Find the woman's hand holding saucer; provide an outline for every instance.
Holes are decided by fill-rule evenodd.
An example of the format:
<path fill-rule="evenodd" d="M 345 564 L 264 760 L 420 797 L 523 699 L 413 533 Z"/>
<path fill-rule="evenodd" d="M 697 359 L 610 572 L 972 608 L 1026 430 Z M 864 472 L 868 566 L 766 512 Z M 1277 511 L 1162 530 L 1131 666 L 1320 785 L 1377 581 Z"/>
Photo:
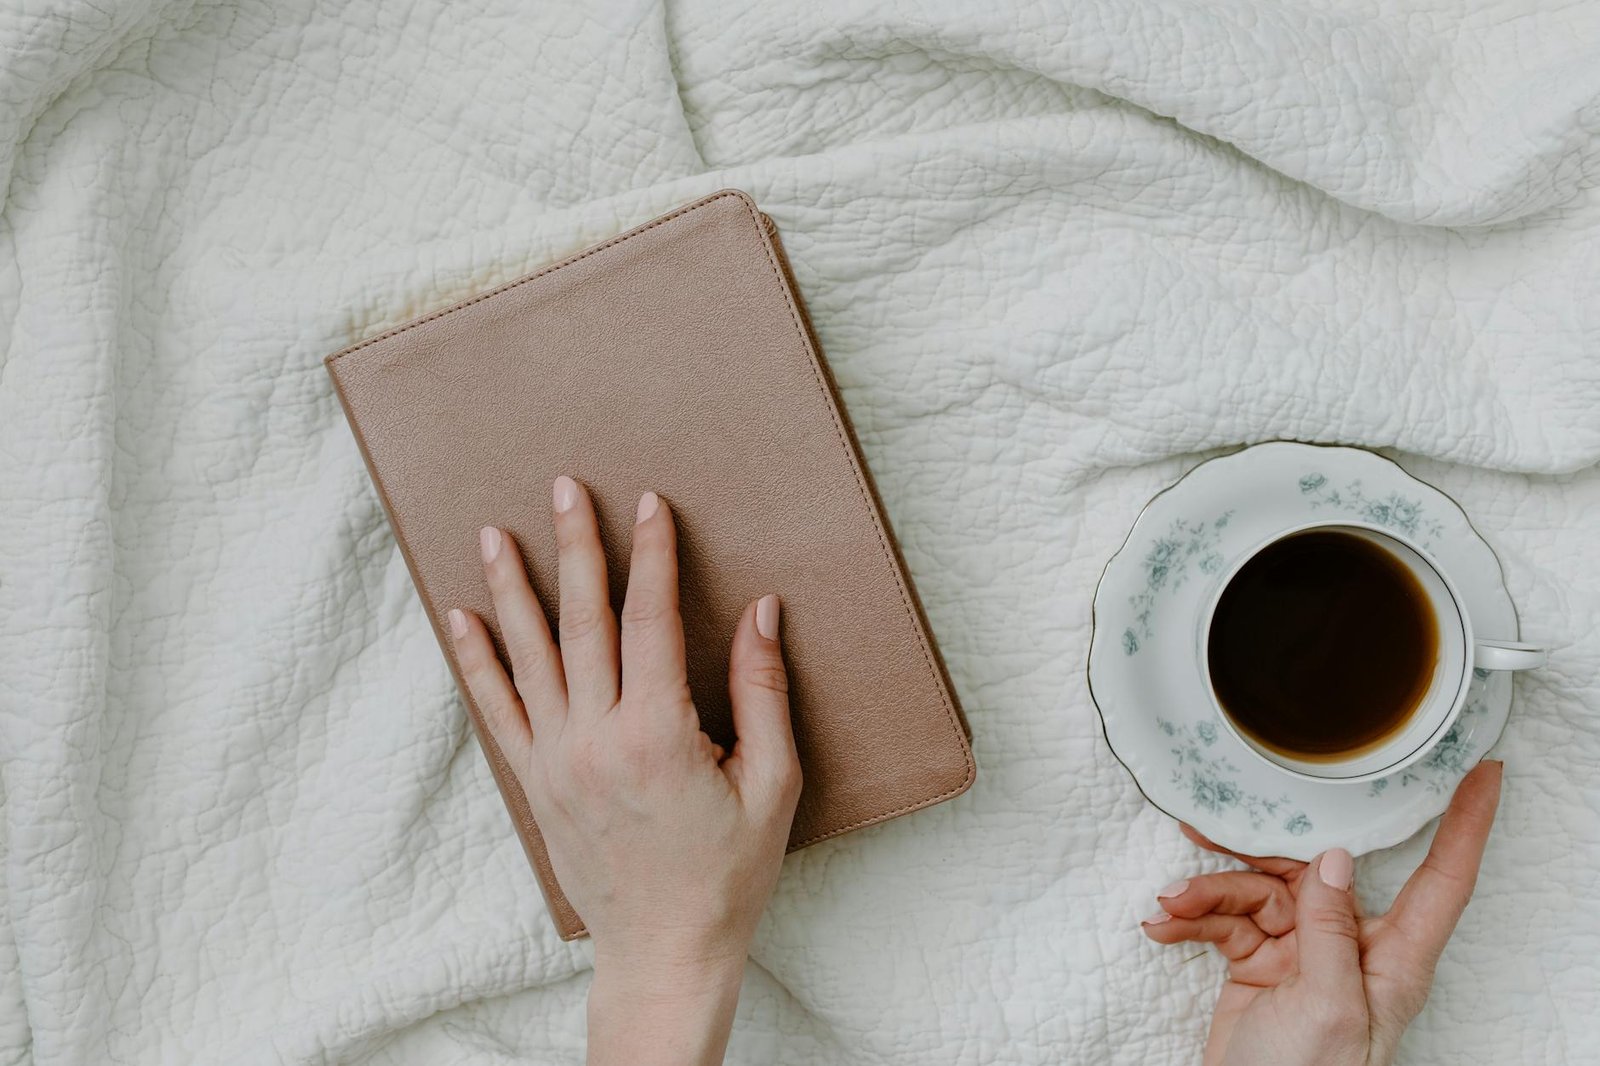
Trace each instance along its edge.
<path fill-rule="evenodd" d="M 1353 862 L 1348 852 L 1334 848 L 1310 862 L 1234 855 L 1255 869 L 1200 875 L 1172 884 L 1158 896 L 1161 910 L 1142 924 L 1145 934 L 1164 945 L 1193 941 L 1212 943 L 1229 961 L 1229 975 L 1219 997 L 1204 1057 L 1205 1066 L 1389 1066 L 1403 1032 L 1425 1004 L 1437 962 L 1471 896 L 1500 795 L 1503 764 L 1485 761 L 1463 779 L 1439 826 L 1429 854 L 1385 915 L 1362 917 L 1353 896 Z M 1228 853 L 1185 826 L 1185 832 L 1203 847 Z"/>

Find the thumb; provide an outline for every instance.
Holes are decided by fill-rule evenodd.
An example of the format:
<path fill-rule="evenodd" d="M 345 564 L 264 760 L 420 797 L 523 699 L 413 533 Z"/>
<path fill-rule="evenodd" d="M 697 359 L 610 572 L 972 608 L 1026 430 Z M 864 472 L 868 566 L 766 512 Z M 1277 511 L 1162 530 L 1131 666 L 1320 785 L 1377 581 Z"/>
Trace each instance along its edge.
<path fill-rule="evenodd" d="M 781 606 L 777 597 L 769 594 L 747 608 L 736 631 L 731 652 L 729 687 L 736 744 L 724 766 L 740 792 L 749 794 L 753 789 L 792 805 L 799 792 L 800 772 L 791 724 L 788 695 L 788 678 L 779 637 Z"/>
<path fill-rule="evenodd" d="M 1296 918 L 1296 936 L 1301 979 L 1317 990 L 1321 999 L 1341 1016 L 1359 1007 L 1364 1020 L 1365 998 L 1353 888 L 1353 856 L 1341 847 L 1324 852 L 1305 871 L 1300 880 Z"/>

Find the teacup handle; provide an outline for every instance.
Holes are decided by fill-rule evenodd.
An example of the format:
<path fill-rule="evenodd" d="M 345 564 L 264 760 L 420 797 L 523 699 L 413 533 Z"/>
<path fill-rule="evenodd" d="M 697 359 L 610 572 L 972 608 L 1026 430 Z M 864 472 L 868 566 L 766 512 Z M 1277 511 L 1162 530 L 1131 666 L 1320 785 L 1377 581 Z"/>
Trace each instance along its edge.
<path fill-rule="evenodd" d="M 1546 649 L 1530 644 L 1480 639 L 1475 642 L 1474 667 L 1480 669 L 1494 671 L 1515 671 L 1542 667 L 1548 660 L 1548 653 Z"/>

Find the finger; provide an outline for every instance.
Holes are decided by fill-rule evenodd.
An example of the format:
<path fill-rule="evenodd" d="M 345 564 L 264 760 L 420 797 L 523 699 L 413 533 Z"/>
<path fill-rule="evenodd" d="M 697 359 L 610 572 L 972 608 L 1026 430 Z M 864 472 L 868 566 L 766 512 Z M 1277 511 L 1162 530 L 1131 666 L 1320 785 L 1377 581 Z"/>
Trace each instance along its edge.
<path fill-rule="evenodd" d="M 565 474 L 556 479 L 553 486 L 554 524 L 559 556 L 560 650 L 566 680 L 569 711 L 595 713 L 610 709 L 617 702 L 619 683 L 617 628 L 610 602 L 605 559 L 593 505 L 586 491 Z"/>
<path fill-rule="evenodd" d="M 1365 998 L 1359 948 L 1359 929 L 1353 897 L 1353 859 L 1347 850 L 1335 848 L 1321 854 L 1312 864 L 1300 882 L 1297 899 L 1296 932 L 1300 976 L 1317 990 L 1319 998 L 1336 1011 L 1360 1005 L 1364 1012 Z"/>
<path fill-rule="evenodd" d="M 1232 961 L 1240 961 L 1252 955 L 1269 937 L 1260 927 L 1246 917 L 1218 914 L 1209 914 L 1194 918 L 1175 917 L 1162 910 L 1140 924 L 1146 936 L 1159 943 L 1170 944 L 1193 941 L 1213 944 L 1223 956 Z"/>
<path fill-rule="evenodd" d="M 730 660 L 730 693 L 736 741 L 732 753 L 724 765 L 741 793 L 762 794 L 780 807 L 786 803 L 791 811 L 800 789 L 800 771 L 789 713 L 788 680 L 779 637 L 781 606 L 776 596 L 767 596 L 747 607 L 735 633 Z"/>
<path fill-rule="evenodd" d="M 514 683 L 523 700 L 531 723 L 545 726 L 557 723 L 565 710 L 566 696 L 560 657 L 552 638 L 545 614 L 530 585 L 522 557 L 510 535 L 490 525 L 480 530 L 480 552 L 500 631 L 511 664 Z"/>
<path fill-rule="evenodd" d="M 525 711 L 516 691 L 497 657 L 487 629 L 473 613 L 452 608 L 447 617 L 457 662 L 468 691 L 488 730 L 503 754 L 515 765 L 524 764 L 530 749 L 532 737 Z"/>
<path fill-rule="evenodd" d="M 1262 872 L 1281 877 L 1291 877 L 1298 874 L 1306 868 L 1306 863 L 1282 857 L 1261 857 L 1247 855 L 1233 851 L 1215 843 L 1187 824 L 1180 822 L 1180 829 L 1185 836 L 1201 848 L 1229 856 L 1247 864 Z"/>
<path fill-rule="evenodd" d="M 1279 938 L 1270 937 L 1247 958 L 1231 961 L 1229 968 L 1229 981 L 1265 988 L 1275 988 L 1296 974 L 1298 970 L 1295 939 L 1291 936 Z"/>
<path fill-rule="evenodd" d="M 1502 785 L 1503 763 L 1483 761 L 1461 781 L 1441 821 L 1426 859 L 1403 887 L 1387 918 L 1427 952 L 1430 967 L 1444 948 L 1473 892 L 1484 849 L 1494 820 Z"/>
<path fill-rule="evenodd" d="M 653 492 L 648 492 L 639 500 L 628 582 L 621 621 L 622 688 L 649 706 L 688 708 L 683 625 L 679 610 L 679 583 L 675 527 L 669 507 Z"/>
<path fill-rule="evenodd" d="M 1167 913 L 1180 918 L 1197 918 L 1209 913 L 1245 916 L 1269 935 L 1283 936 L 1295 927 L 1295 900 L 1287 884 L 1279 877 L 1257 872 L 1230 871 L 1197 876 L 1171 885 L 1158 894 L 1158 902 Z"/>

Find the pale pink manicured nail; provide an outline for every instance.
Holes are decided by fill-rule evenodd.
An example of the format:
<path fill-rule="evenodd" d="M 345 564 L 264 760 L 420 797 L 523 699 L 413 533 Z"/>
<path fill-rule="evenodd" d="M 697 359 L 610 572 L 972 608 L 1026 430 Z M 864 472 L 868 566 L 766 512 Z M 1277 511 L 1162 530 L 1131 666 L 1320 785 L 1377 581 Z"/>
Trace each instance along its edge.
<path fill-rule="evenodd" d="M 657 512 L 659 505 L 659 497 L 652 491 L 647 491 L 639 500 L 637 508 L 636 523 L 642 523 L 650 518 Z"/>
<path fill-rule="evenodd" d="M 498 528 L 487 526 L 480 529 L 480 547 L 483 563 L 491 563 L 497 556 L 501 548 L 503 537 Z"/>
<path fill-rule="evenodd" d="M 1319 863 L 1319 876 L 1326 885 L 1341 891 L 1348 891 L 1353 880 L 1353 858 L 1347 850 L 1340 848 L 1334 848 L 1324 853 Z"/>
<path fill-rule="evenodd" d="M 1157 899 L 1163 899 L 1173 898 L 1182 894 L 1188 889 L 1190 882 L 1187 878 L 1175 882 L 1169 885 L 1157 893 Z"/>
<path fill-rule="evenodd" d="M 571 509 L 577 502 L 578 492 L 576 484 L 571 478 L 565 475 L 561 475 L 556 478 L 553 485 L 553 503 L 556 513 L 563 513 Z"/>
<path fill-rule="evenodd" d="M 459 639 L 465 636 L 467 632 L 467 624 L 465 616 L 459 609 L 451 609 L 448 613 L 448 623 L 453 638 Z"/>
<path fill-rule="evenodd" d="M 1172 916 L 1164 911 L 1160 911 L 1143 920 L 1141 924 L 1147 926 L 1161 924 L 1170 920 Z"/>
<path fill-rule="evenodd" d="M 756 609 L 756 626 L 759 633 L 763 638 L 770 640 L 777 640 L 780 615 L 780 603 L 778 597 L 774 595 L 765 595 L 758 601 Z"/>

